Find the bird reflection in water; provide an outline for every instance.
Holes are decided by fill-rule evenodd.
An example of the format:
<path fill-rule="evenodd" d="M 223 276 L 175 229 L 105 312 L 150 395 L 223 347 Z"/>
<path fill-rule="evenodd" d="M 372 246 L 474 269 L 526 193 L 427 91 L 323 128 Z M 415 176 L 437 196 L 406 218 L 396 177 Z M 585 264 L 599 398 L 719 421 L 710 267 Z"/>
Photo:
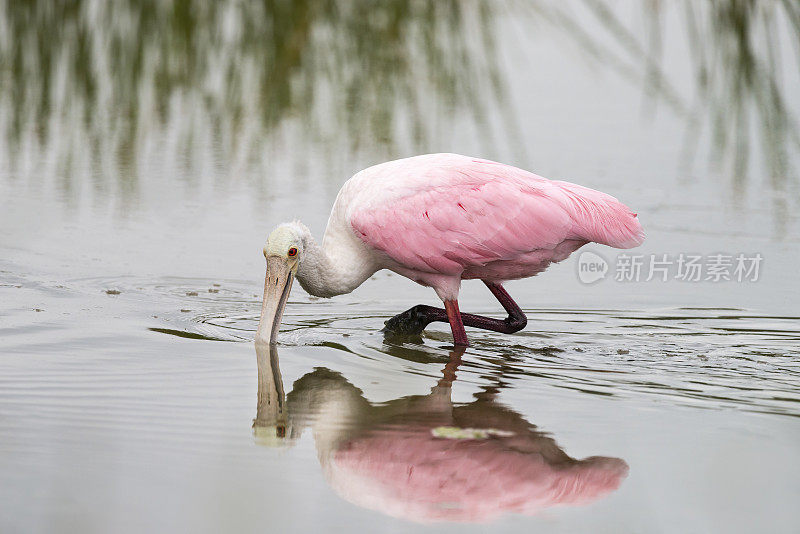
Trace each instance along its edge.
<path fill-rule="evenodd" d="M 257 343 L 259 383 L 257 415 L 253 425 L 257 443 L 270 446 L 291 446 L 307 426 L 312 428 L 318 456 L 327 481 L 340 496 L 357 505 L 412 521 L 487 521 L 509 512 L 531 515 L 551 506 L 588 504 L 616 490 L 627 475 L 629 466 L 620 458 L 593 456 L 579 461 L 566 454 L 551 437 L 542 432 L 516 412 L 496 401 L 497 388 L 485 388 L 470 404 L 454 405 L 450 396 L 463 350 L 452 352 L 441 377 L 428 395 L 405 396 L 385 403 L 370 403 L 361 391 L 338 373 L 320 367 L 297 380 L 285 400 L 276 347 Z"/>

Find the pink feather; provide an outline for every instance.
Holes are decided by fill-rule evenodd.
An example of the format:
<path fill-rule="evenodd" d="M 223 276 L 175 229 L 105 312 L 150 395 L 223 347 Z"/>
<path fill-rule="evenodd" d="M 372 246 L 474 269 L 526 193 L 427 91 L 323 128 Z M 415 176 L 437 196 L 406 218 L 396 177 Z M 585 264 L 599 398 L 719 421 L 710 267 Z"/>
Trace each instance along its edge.
<path fill-rule="evenodd" d="M 552 181 L 515 167 L 486 160 L 451 154 L 432 154 L 390 162 L 372 167 L 356 175 L 348 186 L 354 196 L 348 210 L 350 224 L 356 235 L 368 246 L 383 253 L 402 268 L 423 273 L 502 281 L 535 275 L 553 262 L 562 260 L 579 247 L 591 241 L 618 248 L 631 248 L 643 243 L 644 233 L 636 215 L 617 199 L 607 194 L 568 182 Z"/>

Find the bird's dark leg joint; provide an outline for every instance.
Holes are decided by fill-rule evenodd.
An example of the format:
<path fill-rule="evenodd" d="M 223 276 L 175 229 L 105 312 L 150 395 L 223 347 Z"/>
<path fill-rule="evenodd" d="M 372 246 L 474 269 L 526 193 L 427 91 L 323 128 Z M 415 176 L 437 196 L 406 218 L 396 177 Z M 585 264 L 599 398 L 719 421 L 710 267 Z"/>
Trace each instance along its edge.
<path fill-rule="evenodd" d="M 514 314 L 509 316 L 503 321 L 507 327 L 507 333 L 514 333 L 524 329 L 527 324 L 527 317 L 523 314 Z"/>
<path fill-rule="evenodd" d="M 476 328 L 493 331 L 501 333 L 509 334 L 517 332 L 525 327 L 527 323 L 527 319 L 524 314 L 510 314 L 506 319 L 497 319 L 478 315 L 468 314 L 462 314 L 462 318 L 464 325 Z"/>
<path fill-rule="evenodd" d="M 391 318 L 385 322 L 385 327 L 381 330 L 385 333 L 389 333 L 401 335 L 419 335 L 431 322 L 438 321 L 448 322 L 448 320 L 445 310 L 425 305 L 417 305 Z"/>

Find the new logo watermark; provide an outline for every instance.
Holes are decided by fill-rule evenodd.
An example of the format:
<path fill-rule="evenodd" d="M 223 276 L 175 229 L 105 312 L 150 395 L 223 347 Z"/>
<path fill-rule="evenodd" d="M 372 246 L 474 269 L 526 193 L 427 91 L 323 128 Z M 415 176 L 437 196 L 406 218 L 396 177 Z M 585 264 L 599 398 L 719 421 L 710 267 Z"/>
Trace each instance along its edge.
<path fill-rule="evenodd" d="M 744 253 L 728 254 L 724 253 L 702 254 L 637 254 L 619 253 L 613 263 L 613 279 L 617 282 L 648 282 L 654 280 L 665 282 L 672 280 L 684 282 L 755 282 L 759 280 L 763 257 L 760 253 Z M 577 272 L 580 283 L 593 284 L 608 277 L 612 271 L 611 263 L 597 253 L 586 250 L 578 256 Z"/>
<path fill-rule="evenodd" d="M 609 264 L 603 257 L 591 251 L 583 251 L 578 258 L 578 277 L 581 282 L 585 284 L 593 284 L 605 278 L 609 270 Z"/>

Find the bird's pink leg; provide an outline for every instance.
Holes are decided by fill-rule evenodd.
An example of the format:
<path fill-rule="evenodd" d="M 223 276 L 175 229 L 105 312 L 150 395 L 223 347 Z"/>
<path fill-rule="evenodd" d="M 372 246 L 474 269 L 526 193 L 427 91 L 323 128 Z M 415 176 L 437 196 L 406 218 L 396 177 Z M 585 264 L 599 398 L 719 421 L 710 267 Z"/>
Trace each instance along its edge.
<path fill-rule="evenodd" d="M 444 302 L 446 313 L 450 324 L 455 346 L 467 347 L 469 345 L 462 317 L 459 309 L 457 300 L 450 300 Z"/>
<path fill-rule="evenodd" d="M 467 346 L 466 337 L 456 339 L 456 332 L 464 332 L 464 326 L 468 326 L 503 333 L 514 333 L 525 327 L 527 323 L 527 318 L 516 303 L 501 285 L 493 282 L 483 281 L 501 304 L 508 314 L 506 319 L 497 319 L 478 315 L 462 313 L 458 311 L 457 301 L 445 301 L 445 309 L 424 305 L 418 305 L 388 320 L 383 332 L 410 335 L 419 335 L 427 325 L 433 322 L 450 322 L 454 337 L 455 345 Z M 452 303 L 448 309 L 448 302 Z"/>

